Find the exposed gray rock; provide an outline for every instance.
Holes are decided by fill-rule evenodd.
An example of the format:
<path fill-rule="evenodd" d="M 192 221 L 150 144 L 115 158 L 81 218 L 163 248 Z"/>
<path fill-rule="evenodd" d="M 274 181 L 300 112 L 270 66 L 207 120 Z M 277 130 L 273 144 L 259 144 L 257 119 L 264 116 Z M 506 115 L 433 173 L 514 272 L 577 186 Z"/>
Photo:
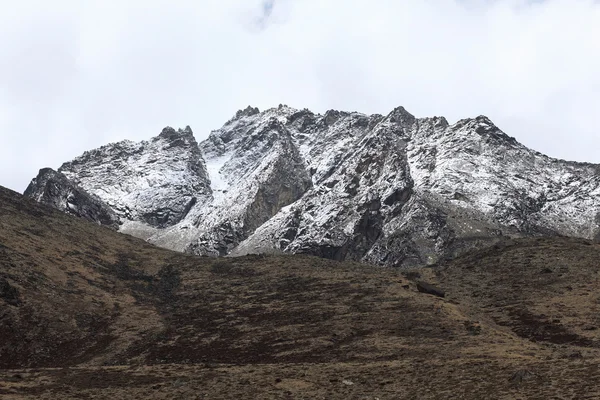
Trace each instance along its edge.
<path fill-rule="evenodd" d="M 120 223 L 119 218 L 116 214 L 110 207 L 97 197 L 88 193 L 68 179 L 61 173 L 48 168 L 40 169 L 38 176 L 31 181 L 24 194 L 43 204 L 45 204 L 72 215 L 83 218 L 114 229 L 118 228 Z"/>
<path fill-rule="evenodd" d="M 232 254 L 277 251 L 309 253 L 336 259 L 354 259 L 385 265 L 406 267 L 435 263 L 441 259 L 455 256 L 467 250 L 491 244 L 506 236 L 562 234 L 590 238 L 598 237 L 599 225 L 597 218 L 600 207 L 600 174 L 598 165 L 567 162 L 550 158 L 527 148 L 505 134 L 486 117 L 462 120 L 452 125 L 443 118 L 416 118 L 399 106 L 386 116 L 328 111 L 323 117 L 304 110 L 289 114 L 287 123 L 311 173 L 313 186 L 301 199 L 279 213 L 233 250 Z"/>
<path fill-rule="evenodd" d="M 185 250 L 195 254 L 225 255 L 283 208 L 301 198 L 311 186 L 312 182 L 290 132 L 277 118 L 271 118 L 261 125 L 252 125 L 253 130 L 245 130 L 247 121 L 237 121 L 233 134 L 222 135 L 216 131 L 201 145 L 204 151 L 214 193 L 214 201 L 208 209 L 199 209 L 194 225 L 197 230 L 197 236 Z"/>
<path fill-rule="evenodd" d="M 419 281 L 416 285 L 417 289 L 419 292 L 428 294 L 443 298 L 445 297 L 445 291 L 429 283 L 423 281 Z"/>
<path fill-rule="evenodd" d="M 526 381 L 529 381 L 538 378 L 538 375 L 528 370 L 522 369 L 517 371 L 511 376 L 509 380 L 513 385 L 517 385 L 521 384 Z"/>
<path fill-rule="evenodd" d="M 258 108 L 250 106 L 249 105 L 246 109 L 242 110 L 238 110 L 236 114 L 236 118 L 247 117 L 253 116 L 259 114 L 260 112 Z"/>
<path fill-rule="evenodd" d="M 200 150 L 190 127 L 177 130 L 167 126 L 158 136 L 150 140 L 137 143 L 126 141 L 108 145 L 88 152 L 70 162 L 63 164 L 59 169 L 67 178 L 87 191 L 101 198 L 124 220 L 143 222 L 154 228 L 164 228 L 176 224 L 182 220 L 196 203 L 209 201 L 211 194 L 210 185 Z"/>

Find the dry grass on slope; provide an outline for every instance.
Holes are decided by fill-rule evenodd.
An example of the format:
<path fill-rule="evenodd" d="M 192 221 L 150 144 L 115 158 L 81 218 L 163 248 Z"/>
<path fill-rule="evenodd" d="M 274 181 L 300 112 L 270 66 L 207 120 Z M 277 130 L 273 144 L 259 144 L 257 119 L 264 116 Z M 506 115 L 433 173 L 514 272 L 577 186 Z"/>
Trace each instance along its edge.
<path fill-rule="evenodd" d="M 447 265 L 408 273 L 353 263 L 341 263 L 305 256 L 250 256 L 239 258 L 213 259 L 177 254 L 51 210 L 0 188 L 0 398 L 316 398 L 365 399 L 432 398 L 591 398 L 598 395 L 597 266 L 600 247 L 584 241 L 560 238 L 521 240 L 462 257 Z M 445 299 L 419 292 L 415 284 L 424 279 L 445 289 Z"/>

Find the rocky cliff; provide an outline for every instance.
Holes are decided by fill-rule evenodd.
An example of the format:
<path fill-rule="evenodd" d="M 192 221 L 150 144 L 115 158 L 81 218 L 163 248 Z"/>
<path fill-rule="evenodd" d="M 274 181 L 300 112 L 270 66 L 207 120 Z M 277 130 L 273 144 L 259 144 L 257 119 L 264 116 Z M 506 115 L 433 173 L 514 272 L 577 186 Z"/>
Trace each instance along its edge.
<path fill-rule="evenodd" d="M 72 182 L 61 173 L 48 168 L 40 169 L 38 176 L 32 180 L 25 192 L 25 196 L 32 198 L 39 202 L 53 207 L 66 213 L 89 220 L 117 230 L 120 224 L 120 219 L 110 207 L 96 196 L 90 194 L 83 189 Z"/>
<path fill-rule="evenodd" d="M 553 159 L 525 147 L 482 116 L 450 124 L 443 118 L 416 118 L 400 106 L 385 116 L 336 111 L 321 114 L 281 106 L 261 112 L 253 107 L 238 111 L 234 117 L 202 142 L 197 144 L 189 127 L 184 130 L 165 129 L 158 137 L 142 143 L 122 142 L 91 151 L 58 169 L 71 183 L 104 202 L 123 222 L 119 229 L 171 249 L 209 255 L 237 255 L 259 252 L 308 253 L 335 259 L 354 259 L 392 266 L 407 266 L 430 263 L 494 241 L 501 236 L 564 235 L 600 240 L 600 166 Z M 36 192 L 36 179 L 26 194 Z M 50 204 L 61 202 L 45 199 Z"/>

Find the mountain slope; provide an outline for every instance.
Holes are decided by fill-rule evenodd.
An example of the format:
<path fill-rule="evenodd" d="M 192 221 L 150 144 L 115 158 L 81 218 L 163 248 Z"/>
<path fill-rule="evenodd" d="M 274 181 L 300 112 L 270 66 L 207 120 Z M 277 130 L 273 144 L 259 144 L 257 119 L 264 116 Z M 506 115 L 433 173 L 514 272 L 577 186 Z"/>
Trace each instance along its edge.
<path fill-rule="evenodd" d="M 183 153 L 171 153 L 166 147 L 124 142 L 93 151 L 59 168 L 72 182 L 108 204 L 121 218 L 121 231 L 131 233 L 163 247 L 203 255 L 239 255 L 251 253 L 306 253 L 340 260 L 353 259 L 382 265 L 407 267 L 431 263 L 509 237 L 540 235 L 565 235 L 600 240 L 600 168 L 596 165 L 555 160 L 529 149 L 501 131 L 486 116 L 463 120 L 451 125 L 443 118 L 416 118 L 400 106 L 386 116 L 334 111 L 322 115 L 283 106 L 263 111 L 250 107 L 240 112 L 198 145 L 189 131 L 170 131 L 169 138 L 187 143 Z M 192 174 L 175 174 L 181 161 L 195 166 Z M 147 178 L 157 175 L 162 178 L 155 185 Z M 116 168 L 112 165 L 134 165 L 130 168 Z M 162 143 L 161 136 L 150 141 Z"/>
<path fill-rule="evenodd" d="M 150 227 L 163 228 L 173 225 L 182 220 L 196 203 L 202 204 L 209 201 L 212 193 L 202 157 L 190 127 L 177 131 L 167 127 L 156 137 L 147 142 L 135 143 L 127 141 L 105 146 L 85 153 L 76 159 L 61 166 L 59 171 L 80 187 L 100 198 L 113 209 L 121 218 L 122 222 L 135 221 L 146 224 Z"/>
<path fill-rule="evenodd" d="M 328 113 L 324 117 L 309 115 L 305 116 L 319 128 L 308 131 L 308 135 L 318 135 L 320 141 L 327 137 L 320 126 L 328 120 L 333 121 L 336 136 L 325 143 L 340 143 L 340 150 L 322 151 L 331 147 L 325 144 L 313 147 L 307 158 L 313 171 L 314 188 L 299 201 L 277 215 L 240 246 L 236 254 L 276 248 L 291 252 L 305 252 L 343 259 L 348 257 L 388 265 L 419 265 L 436 261 L 441 256 L 455 255 L 475 245 L 494 240 L 501 235 L 561 234 L 597 239 L 600 198 L 600 178 L 598 166 L 557 161 L 531 151 L 503 133 L 485 117 L 460 121 L 450 126 L 443 118 L 417 119 L 399 107 L 386 117 Z"/>
<path fill-rule="evenodd" d="M 546 238 L 511 240 L 438 266 L 408 272 L 305 256 L 252 256 L 214 259 L 176 253 L 64 214 L 0 187 L 0 359 L 0 396 L 7 399 L 78 398 L 317 398 L 443 399 L 458 398 L 593 398 L 600 395 L 599 376 L 600 344 L 597 259 L 600 255 L 600 245 L 582 239 Z M 418 291 L 424 280 L 446 291 L 444 299 Z"/>
<path fill-rule="evenodd" d="M 38 175 L 28 187 L 24 194 L 26 196 L 32 198 L 41 203 L 48 205 L 66 213 L 92 221 L 102 225 L 108 226 L 114 229 L 118 229 L 120 220 L 112 208 L 97 197 L 90 194 L 80 187 L 76 185 L 63 174 L 48 168 L 39 171 Z"/>

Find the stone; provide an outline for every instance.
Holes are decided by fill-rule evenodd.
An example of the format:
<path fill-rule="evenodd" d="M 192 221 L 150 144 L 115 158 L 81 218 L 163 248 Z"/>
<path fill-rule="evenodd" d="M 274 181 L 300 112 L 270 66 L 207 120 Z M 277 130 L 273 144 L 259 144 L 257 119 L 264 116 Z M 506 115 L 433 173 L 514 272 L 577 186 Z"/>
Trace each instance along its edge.
<path fill-rule="evenodd" d="M 37 177 L 33 179 L 25 191 L 25 196 L 32 198 L 39 202 L 50 206 L 69 214 L 95 222 L 113 229 L 117 229 L 120 223 L 120 219 L 110 207 L 96 196 L 92 195 L 68 179 L 65 175 L 50 168 L 45 168 L 40 170 Z"/>
<path fill-rule="evenodd" d="M 537 377 L 537 375 L 530 371 L 528 370 L 522 369 L 517 371 L 510 377 L 509 381 L 513 384 L 517 385 L 523 383 L 523 382 L 531 380 Z"/>
<path fill-rule="evenodd" d="M 423 281 L 419 281 L 418 283 L 417 281 L 417 289 L 419 292 L 428 294 L 443 298 L 446 296 L 445 292 L 441 289 L 433 285 Z"/>

